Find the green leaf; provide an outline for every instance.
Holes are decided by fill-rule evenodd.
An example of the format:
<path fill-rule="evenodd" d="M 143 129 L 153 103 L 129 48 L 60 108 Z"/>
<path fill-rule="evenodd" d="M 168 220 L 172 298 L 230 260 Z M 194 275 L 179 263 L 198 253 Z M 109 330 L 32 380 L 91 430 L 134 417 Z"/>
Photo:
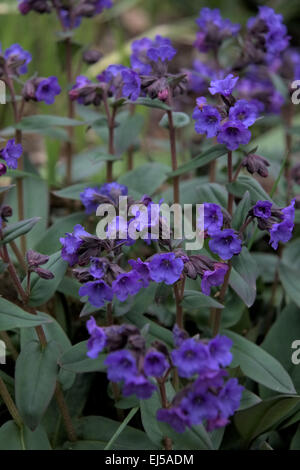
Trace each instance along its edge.
<path fill-rule="evenodd" d="M 119 183 L 126 185 L 129 189 L 129 195 L 131 190 L 133 190 L 137 193 L 141 195 L 146 194 L 153 195 L 154 193 L 162 184 L 167 178 L 167 175 L 170 169 L 168 166 L 160 163 L 153 162 L 144 164 L 129 172 L 121 176 L 118 180 Z"/>
<path fill-rule="evenodd" d="M 249 211 L 251 207 L 251 204 L 250 195 L 249 191 L 246 191 L 242 199 L 237 206 L 232 220 L 232 227 L 237 230 L 239 230 L 242 226 L 246 220 Z"/>
<path fill-rule="evenodd" d="M 300 396 L 282 395 L 284 396 L 279 396 L 265 400 L 258 404 L 246 410 L 236 413 L 234 419 L 235 424 L 241 436 L 248 442 L 272 428 L 288 414 L 300 403 Z"/>
<path fill-rule="evenodd" d="M 49 255 L 61 249 L 61 244 L 59 240 L 61 236 L 62 237 L 68 232 L 72 232 L 76 224 L 80 224 L 86 219 L 86 215 L 84 212 L 74 213 L 68 216 L 59 219 L 45 232 L 43 237 L 38 242 L 34 249 L 39 252 L 45 254 Z"/>
<path fill-rule="evenodd" d="M 120 423 L 105 417 L 97 416 L 87 416 L 79 419 L 76 424 L 76 429 L 79 439 L 76 443 L 66 443 L 64 447 L 73 450 L 104 450 L 111 437 L 116 433 L 120 426 Z M 144 432 L 127 425 L 126 427 L 114 442 L 112 449 L 117 450 L 156 450 L 158 447 L 154 445 L 148 438 Z"/>
<path fill-rule="evenodd" d="M 27 249 L 32 249 L 39 240 L 46 230 L 48 226 L 49 206 L 49 191 L 47 182 L 38 175 L 35 169 L 29 161 L 25 158 L 24 162 L 26 171 L 30 172 L 30 176 L 26 176 L 23 180 L 23 195 L 24 215 L 25 219 L 34 219 L 37 215 L 41 218 L 40 222 L 31 230 L 26 237 Z M 11 219 L 12 222 L 18 222 L 18 200 L 16 188 L 8 193 L 7 204 L 11 206 L 13 210 L 13 216 Z"/>
<path fill-rule="evenodd" d="M 60 251 L 50 256 L 49 260 L 43 267 L 50 271 L 54 274 L 54 278 L 49 280 L 44 279 L 40 278 L 37 274 L 33 273 L 32 275 L 30 296 L 29 297 L 29 305 L 34 306 L 38 306 L 43 304 L 47 302 L 53 295 L 64 276 L 67 269 L 68 263 L 61 258 L 61 253 Z"/>
<path fill-rule="evenodd" d="M 195 170 L 196 169 L 204 166 L 218 158 L 226 154 L 228 150 L 227 150 L 226 146 L 222 144 L 218 144 L 201 153 L 201 154 L 193 158 L 192 160 L 178 168 L 177 170 L 169 174 L 170 177 L 181 175 Z"/>
<path fill-rule="evenodd" d="M 255 300 L 256 296 L 256 281 L 258 274 L 258 269 L 256 263 L 254 259 L 249 252 L 244 246 L 240 254 L 232 259 L 232 269 L 229 281 L 230 285 L 241 298 L 245 303 L 248 307 L 252 306 Z"/>
<path fill-rule="evenodd" d="M 215 308 L 222 309 L 225 307 L 224 306 L 212 298 L 203 294 L 203 293 L 197 291 L 191 290 L 185 290 L 184 294 L 184 298 L 182 304 L 184 308 L 197 309 L 205 307 L 210 308 Z"/>
<path fill-rule="evenodd" d="M 36 225 L 36 223 L 40 221 L 42 219 L 39 217 L 35 217 L 33 218 L 14 223 L 7 225 L 3 230 L 3 237 L 1 241 L 0 239 L 0 245 L 6 244 L 27 233 Z"/>
<path fill-rule="evenodd" d="M 232 352 L 233 356 L 233 361 L 231 365 L 234 368 L 239 366 L 244 374 L 256 382 L 261 384 L 279 393 L 286 393 L 290 394 L 297 393 L 290 377 L 286 371 L 278 361 L 260 347 L 243 337 L 229 330 L 223 330 L 224 334 L 231 338 L 233 342 Z"/>
<path fill-rule="evenodd" d="M 251 201 L 255 203 L 259 200 L 266 200 L 273 201 L 270 197 L 262 187 L 259 182 L 252 177 L 245 175 L 240 175 L 236 181 L 232 183 L 228 183 L 226 186 L 229 192 L 238 197 L 242 198 L 247 190 L 250 192 Z"/>
<path fill-rule="evenodd" d="M 53 127 L 71 127 L 75 126 L 84 125 L 86 122 L 68 118 L 52 115 L 34 115 L 30 116 L 25 116 L 19 123 L 14 126 L 20 130 L 28 130 L 33 131 L 46 128 Z"/>
<path fill-rule="evenodd" d="M 133 417 L 139 409 L 139 407 L 134 407 L 136 408 L 132 408 L 131 410 L 115 432 L 105 447 L 104 451 L 105 450 L 109 450 L 114 446 L 116 441 L 121 434 L 129 423 Z"/>
<path fill-rule="evenodd" d="M 72 346 L 71 342 L 63 329 L 59 323 L 49 315 L 45 313 L 40 313 L 41 316 L 49 320 L 49 323 L 46 323 L 43 327 L 47 342 L 53 341 L 57 344 L 58 352 L 58 360 L 63 354 L 69 350 Z M 75 378 L 75 373 L 62 369 L 59 371 L 58 378 L 59 382 L 61 383 L 64 390 L 68 389 L 73 385 Z M 38 340 L 37 331 L 33 328 L 21 330 L 21 349 L 25 348 L 27 343 Z"/>
<path fill-rule="evenodd" d="M 187 126 L 190 122 L 190 118 L 186 113 L 182 112 L 172 112 L 173 122 L 174 129 L 175 128 L 182 128 Z M 169 118 L 167 113 L 164 115 L 159 123 L 160 126 L 166 129 L 169 129 Z"/>
<path fill-rule="evenodd" d="M 32 430 L 36 429 L 40 422 L 49 404 L 54 393 L 57 377 L 57 370 L 58 372 L 57 362 L 59 354 L 57 343 L 51 341 L 43 348 L 37 340 L 27 343 L 21 351 L 16 362 L 15 381 L 15 387 L 16 405 L 26 425 Z"/>
<path fill-rule="evenodd" d="M 226 189 L 221 185 L 217 183 L 205 183 L 196 187 L 196 193 L 199 199 L 198 198 L 199 203 L 209 202 L 217 204 L 225 208 L 227 207 L 227 203 L 228 195 Z"/>
<path fill-rule="evenodd" d="M 12 421 L 7 421 L 0 429 L 0 450 L 52 450 L 46 433 L 43 427 L 39 426 L 35 431 L 32 431 L 25 426 L 21 429 Z"/>
<path fill-rule="evenodd" d="M 245 409 L 247 409 L 255 405 L 256 405 L 262 401 L 260 397 L 256 395 L 252 392 L 244 388 L 240 404 L 239 411 L 241 411 Z"/>
<path fill-rule="evenodd" d="M 300 324 L 299 320 L 300 314 L 300 309 L 295 304 L 291 303 L 284 308 L 270 329 L 261 347 L 278 360 L 289 374 L 294 384 L 297 391 L 300 395 L 300 384 L 299 365 L 293 364 L 292 357 L 293 352 L 292 345 L 294 341 L 300 339 Z M 264 398 L 270 395 L 269 392 L 261 387 L 260 393 Z"/>
<path fill-rule="evenodd" d="M 283 261 L 279 263 L 279 271 L 278 269 L 280 279 L 283 286 L 290 299 L 294 302 L 300 307 L 300 301 L 299 278 L 299 270 L 293 265 L 287 265 Z"/>
<path fill-rule="evenodd" d="M 10 330 L 16 328 L 29 328 L 48 323 L 52 322 L 52 318 L 46 318 L 40 314 L 36 315 L 31 314 L 26 312 L 16 305 L 8 301 L 1 297 L 0 300 L 0 331 Z"/>
<path fill-rule="evenodd" d="M 75 200 L 80 200 L 80 193 L 84 191 L 84 189 L 86 189 L 88 185 L 88 183 L 80 183 L 62 189 L 60 190 L 53 191 L 53 194 L 58 197 Z"/>
<path fill-rule="evenodd" d="M 122 120 L 121 124 L 116 128 L 115 137 L 115 146 L 117 154 L 122 154 L 138 141 L 138 137 L 142 130 L 144 125 L 144 119 L 142 115 L 138 114 L 131 115 L 131 116 L 126 113 L 126 118 Z"/>
<path fill-rule="evenodd" d="M 160 109 L 165 110 L 171 110 L 171 108 L 167 105 L 161 101 L 157 99 L 145 98 L 138 98 L 134 103 L 137 105 L 145 106 L 147 107 Z M 131 103 L 129 100 L 128 103 Z"/>
<path fill-rule="evenodd" d="M 299 423 L 297 430 L 292 439 L 290 447 L 290 450 L 300 450 L 300 425 Z"/>
<path fill-rule="evenodd" d="M 106 355 L 104 354 L 100 355 L 97 359 L 90 359 L 87 355 L 87 341 L 83 341 L 73 346 L 63 354 L 59 361 L 60 366 L 64 369 L 73 372 L 77 373 L 96 372 L 96 371 L 101 372 L 106 370 L 106 365 L 105 367 L 104 362 Z"/>

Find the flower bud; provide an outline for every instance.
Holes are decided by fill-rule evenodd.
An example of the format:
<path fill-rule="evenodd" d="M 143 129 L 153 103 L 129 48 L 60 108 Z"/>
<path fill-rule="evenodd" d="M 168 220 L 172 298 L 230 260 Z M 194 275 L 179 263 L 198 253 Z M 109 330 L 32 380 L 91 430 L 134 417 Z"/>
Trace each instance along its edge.
<path fill-rule="evenodd" d="M 88 49 L 90 50 L 86 50 L 83 54 L 83 60 L 86 64 L 91 65 L 97 63 L 102 57 L 103 56 L 101 52 L 95 49 Z"/>

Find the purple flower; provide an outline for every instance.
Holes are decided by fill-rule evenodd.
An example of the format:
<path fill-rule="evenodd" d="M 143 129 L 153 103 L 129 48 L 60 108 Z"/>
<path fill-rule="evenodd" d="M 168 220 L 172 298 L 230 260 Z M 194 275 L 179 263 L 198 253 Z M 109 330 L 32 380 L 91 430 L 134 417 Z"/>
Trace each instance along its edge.
<path fill-rule="evenodd" d="M 2 149 L 0 151 L 0 156 L 6 163 L 9 169 L 17 169 L 18 165 L 18 160 L 21 156 L 23 152 L 23 149 L 21 144 L 17 144 L 15 143 L 15 139 L 11 139 L 7 141 L 6 146 Z"/>
<path fill-rule="evenodd" d="M 175 406 L 168 409 L 167 408 L 159 409 L 156 416 L 158 421 L 164 422 L 170 425 L 175 431 L 179 433 L 183 433 L 188 425 L 190 427 L 190 422 L 188 418 L 181 409 L 180 407 L 175 407 Z"/>
<path fill-rule="evenodd" d="M 123 82 L 122 95 L 127 98 L 128 98 L 132 101 L 136 101 L 139 98 L 141 90 L 141 80 L 138 74 L 134 71 L 130 69 L 125 69 L 121 71 Z"/>
<path fill-rule="evenodd" d="M 128 262 L 132 267 L 133 269 L 137 274 L 141 283 L 142 287 L 147 287 L 149 284 L 151 280 L 149 268 L 149 264 L 147 262 L 143 262 L 139 257 L 137 260 L 129 260 Z"/>
<path fill-rule="evenodd" d="M 233 255 L 240 254 L 242 247 L 242 242 L 236 233 L 231 229 L 225 229 L 215 234 L 214 234 L 209 242 L 209 247 L 213 253 L 216 253 L 221 259 L 226 260 L 231 259 Z"/>
<path fill-rule="evenodd" d="M 221 418 L 227 418 L 233 415 L 240 405 L 240 401 L 242 396 L 242 392 L 244 388 L 238 382 L 237 378 L 232 378 L 227 381 L 225 387 L 221 391 L 218 396 L 218 407 L 220 411 Z"/>
<path fill-rule="evenodd" d="M 225 426 L 229 423 L 229 420 L 227 418 L 223 418 L 219 416 L 215 417 L 217 418 L 207 420 L 207 423 L 206 428 L 208 432 L 211 432 L 216 429 L 221 428 Z"/>
<path fill-rule="evenodd" d="M 119 201 L 119 197 L 128 195 L 128 188 L 124 185 L 120 184 L 116 182 L 111 182 L 113 183 L 106 183 L 101 186 L 99 190 L 99 194 L 109 197 L 114 203 L 118 203 Z"/>
<path fill-rule="evenodd" d="M 209 351 L 207 346 L 202 343 L 191 338 L 190 338 L 183 341 L 178 349 L 172 351 L 171 355 L 173 363 L 177 367 L 179 376 L 187 378 L 191 377 L 195 374 L 211 368 L 215 369 L 215 365 L 211 360 Z"/>
<path fill-rule="evenodd" d="M 165 38 L 159 35 L 157 35 L 151 45 L 147 52 L 147 55 L 149 59 L 155 62 L 159 61 L 160 60 L 163 62 L 167 61 L 171 61 L 176 54 L 177 52 L 172 46 L 171 41 L 169 38 Z"/>
<path fill-rule="evenodd" d="M 239 79 L 239 77 L 234 77 L 233 74 L 228 74 L 224 79 L 211 81 L 210 87 L 208 88 L 211 94 L 214 95 L 218 93 L 226 97 L 230 96 L 231 95 L 236 84 Z"/>
<path fill-rule="evenodd" d="M 132 354 L 129 350 L 119 350 L 113 352 L 108 355 L 104 362 L 104 364 L 108 366 L 107 375 L 108 375 L 108 379 L 114 382 L 118 382 L 124 380 L 129 380 L 136 376 L 137 370 L 136 360 Z"/>
<path fill-rule="evenodd" d="M 176 258 L 175 253 L 165 253 L 163 254 L 157 254 L 153 256 L 149 263 L 150 277 L 155 282 L 164 282 L 169 285 L 173 284 L 179 279 L 183 269 L 184 264 L 181 258 Z"/>
<path fill-rule="evenodd" d="M 97 199 L 97 195 L 101 194 L 99 189 L 97 188 L 93 188 L 87 187 L 84 191 L 80 193 L 80 199 L 82 203 L 85 207 L 86 213 L 89 214 L 95 213 L 100 203 Z"/>
<path fill-rule="evenodd" d="M 200 29 L 201 30 L 197 33 L 196 42 L 193 44 L 202 52 L 206 52 L 212 49 L 216 50 L 221 44 L 224 40 L 232 36 L 237 34 L 240 28 L 239 24 L 232 24 L 229 19 L 222 19 L 219 9 L 202 8 L 199 18 L 196 21 Z"/>
<path fill-rule="evenodd" d="M 116 280 L 112 282 L 112 287 L 113 291 L 117 298 L 121 301 L 125 301 L 129 295 L 136 295 L 142 287 L 142 283 L 140 282 L 139 277 L 135 271 L 132 271 L 128 273 L 120 274 Z"/>
<path fill-rule="evenodd" d="M 91 266 L 89 271 L 92 276 L 96 279 L 101 279 L 103 276 L 104 275 L 103 262 L 102 260 L 98 258 L 93 257 L 89 260 L 91 261 Z"/>
<path fill-rule="evenodd" d="M 294 226 L 294 224 L 287 220 L 285 220 L 282 222 L 273 224 L 269 232 L 270 234 L 270 243 L 272 247 L 275 251 L 278 247 L 278 243 L 281 242 L 285 243 L 289 241 L 291 239 Z"/>
<path fill-rule="evenodd" d="M 158 351 L 152 350 L 147 353 L 144 359 L 144 372 L 146 376 L 148 376 L 161 377 L 167 369 L 169 366 L 168 362 L 165 356 L 165 355 Z"/>
<path fill-rule="evenodd" d="M 55 100 L 55 96 L 60 94 L 61 92 L 61 88 L 59 85 L 57 77 L 53 76 L 50 77 L 46 79 L 44 79 L 38 84 L 37 89 L 35 94 L 37 101 L 44 101 L 47 105 L 53 104 Z"/>
<path fill-rule="evenodd" d="M 122 392 L 125 397 L 134 394 L 141 399 L 149 399 L 152 395 L 156 388 L 153 384 L 148 381 L 143 375 L 136 375 L 138 376 L 133 376 L 126 381 L 124 386 Z"/>
<path fill-rule="evenodd" d="M 221 209 L 219 205 L 212 203 L 204 203 L 204 228 L 207 232 L 210 236 L 211 235 L 217 232 L 222 228 L 223 222 L 223 214 Z"/>
<path fill-rule="evenodd" d="M 63 24 L 67 29 L 74 29 L 80 26 L 82 18 L 80 17 L 82 16 L 75 15 L 77 16 L 71 18 L 69 10 L 62 8 L 61 8 L 59 13 Z"/>
<path fill-rule="evenodd" d="M 113 5 L 113 1 L 111 0 L 96 0 L 95 11 L 95 13 L 100 14 L 105 8 L 108 9 L 112 7 Z"/>
<path fill-rule="evenodd" d="M 103 350 L 106 344 L 106 336 L 104 330 L 96 324 L 94 317 L 92 317 L 86 322 L 87 329 L 90 335 L 87 345 L 88 350 L 87 354 L 89 358 L 95 359 L 97 358 L 99 353 Z"/>
<path fill-rule="evenodd" d="M 132 68 L 138 73 L 144 75 L 148 75 L 151 73 L 152 69 L 151 65 L 149 64 L 149 60 L 147 56 L 147 50 L 151 47 L 152 43 L 151 39 L 145 37 L 141 39 L 133 41 L 132 46 L 132 54 L 130 59 Z"/>
<path fill-rule="evenodd" d="M 251 133 L 244 125 L 241 121 L 228 121 L 222 125 L 219 133 L 217 137 L 217 141 L 222 144 L 225 144 L 229 150 L 236 150 L 240 145 L 244 145 L 248 144 L 251 138 Z"/>
<path fill-rule="evenodd" d="M 84 296 L 88 296 L 88 301 L 94 306 L 99 308 L 105 305 L 106 301 L 110 302 L 113 298 L 113 293 L 112 288 L 107 285 L 103 280 L 94 281 L 88 282 L 79 289 L 79 295 L 83 297 Z"/>
<path fill-rule="evenodd" d="M 4 57 L 8 63 L 12 63 L 13 64 L 16 62 L 21 62 L 22 64 L 17 69 L 18 74 L 22 75 L 27 73 L 28 69 L 27 65 L 31 62 L 32 58 L 31 54 L 23 49 L 19 44 L 13 44 L 7 49 L 6 50 L 4 54 Z"/>
<path fill-rule="evenodd" d="M 233 343 L 231 339 L 225 336 L 217 336 L 208 342 L 208 346 L 210 353 L 212 359 L 216 361 L 219 365 L 223 367 L 227 367 L 232 361 L 232 355 L 230 351 Z"/>
<path fill-rule="evenodd" d="M 233 121 L 241 121 L 244 125 L 247 129 L 249 126 L 253 125 L 256 120 L 258 116 L 258 111 L 256 105 L 246 100 L 238 100 L 233 107 L 230 108 L 229 113 L 229 119 Z"/>
<path fill-rule="evenodd" d="M 220 127 L 221 116 L 218 110 L 212 106 L 207 105 L 200 110 L 197 106 L 194 110 L 193 114 L 193 118 L 196 122 L 195 123 L 195 129 L 197 133 L 202 134 L 206 134 L 207 138 L 211 138 L 217 135 Z"/>
<path fill-rule="evenodd" d="M 83 242 L 83 237 L 91 235 L 83 229 L 84 228 L 79 224 L 75 225 L 73 233 L 66 233 L 66 236 L 63 238 L 59 238 L 62 245 L 62 258 L 66 261 L 72 266 L 78 262 L 78 251 Z"/>
<path fill-rule="evenodd" d="M 289 43 L 289 36 L 287 36 L 287 28 L 283 23 L 283 19 L 282 15 L 276 13 L 272 8 L 265 6 L 261 6 L 259 9 L 259 14 L 254 18 L 250 18 L 247 25 L 250 35 L 256 27 L 258 27 L 260 36 L 260 44 L 262 41 L 261 37 L 264 37 L 264 47 L 266 62 L 271 65 L 275 58 L 279 56 L 281 52 L 287 48 Z"/>
<path fill-rule="evenodd" d="M 176 322 L 175 324 L 172 331 L 173 335 L 173 339 L 174 345 L 178 348 L 180 347 L 184 340 L 188 339 L 188 335 L 186 331 L 181 329 L 177 324 Z"/>
<path fill-rule="evenodd" d="M 201 289 L 204 294 L 209 296 L 211 287 L 216 286 L 222 285 L 224 281 L 224 278 L 228 270 L 228 266 L 226 264 L 222 263 L 215 263 L 214 268 L 214 270 L 206 270 L 203 275 L 202 278 L 201 285 Z"/>
<path fill-rule="evenodd" d="M 295 197 L 291 202 L 291 204 L 285 208 L 282 209 L 282 213 L 284 217 L 284 221 L 291 223 L 294 223 L 295 211 Z"/>
<path fill-rule="evenodd" d="M 216 417 L 218 413 L 217 408 L 217 398 L 213 394 L 209 392 L 203 387 L 194 387 L 186 397 L 182 401 L 180 405 L 181 409 L 183 409 L 185 414 L 189 417 L 190 423 L 193 425 L 199 425 L 203 420 L 208 419 L 212 419 Z"/>
<path fill-rule="evenodd" d="M 269 201 L 258 201 L 253 208 L 253 212 L 254 216 L 260 218 L 265 219 L 269 219 L 267 218 L 271 217 L 271 213 L 272 203 Z"/>

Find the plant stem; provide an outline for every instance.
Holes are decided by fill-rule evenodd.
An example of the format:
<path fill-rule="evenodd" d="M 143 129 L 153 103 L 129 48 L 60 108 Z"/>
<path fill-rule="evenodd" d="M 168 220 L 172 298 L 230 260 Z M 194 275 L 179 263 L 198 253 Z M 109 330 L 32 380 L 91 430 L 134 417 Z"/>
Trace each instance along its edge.
<path fill-rule="evenodd" d="M 157 379 L 157 381 L 159 388 L 161 400 L 162 407 L 164 408 L 168 408 L 168 403 L 165 385 L 165 382 L 166 378 L 162 378 L 164 379 Z M 163 439 L 163 442 L 165 450 L 172 450 L 172 441 L 169 437 L 165 436 Z"/>
<path fill-rule="evenodd" d="M 172 111 L 167 111 L 169 126 L 169 131 L 170 145 L 171 155 L 172 171 L 176 171 L 178 167 L 177 162 L 176 139 L 176 134 L 173 119 Z M 173 179 L 173 199 L 175 204 L 179 204 L 180 200 L 179 177 L 180 176 L 174 176 Z"/>
<path fill-rule="evenodd" d="M 232 151 L 228 151 L 228 155 L 227 159 L 228 163 L 228 183 L 232 183 L 233 181 L 233 176 L 232 157 Z M 234 197 L 229 191 L 228 193 L 228 204 L 227 209 L 229 214 L 232 216 L 233 207 Z"/>
<path fill-rule="evenodd" d="M 212 316 L 213 322 L 212 328 L 213 332 L 213 336 L 216 336 L 219 332 L 221 324 L 222 309 L 215 309 Z M 229 282 L 232 265 L 231 266 L 231 261 L 228 261 L 228 269 L 224 279 L 223 285 L 222 285 L 219 298 L 218 300 L 222 303 L 224 302 L 225 297 L 227 290 Z"/>
<path fill-rule="evenodd" d="M 13 419 L 19 428 L 23 428 L 23 422 L 18 410 L 2 378 L 0 376 L 0 395 L 2 398 L 7 408 Z"/>
<path fill-rule="evenodd" d="M 22 255 L 18 247 L 14 241 L 12 241 L 9 243 L 12 250 L 17 259 L 20 266 L 25 273 L 27 269 L 27 268 L 26 264 Z"/>
<path fill-rule="evenodd" d="M 73 147 L 74 129 L 71 125 L 68 128 L 68 141 L 66 144 L 66 183 L 67 185 L 71 184 L 72 180 L 72 165 Z M 68 85 L 70 86 L 73 80 L 72 63 L 72 45 L 71 38 L 66 38 L 66 70 Z M 68 117 L 73 120 L 75 113 L 74 102 L 73 102 L 68 95 Z"/>
<path fill-rule="evenodd" d="M 103 101 L 105 112 L 107 117 L 109 134 L 108 149 L 109 154 L 111 155 L 115 155 L 114 140 L 115 118 L 116 114 L 116 110 L 117 109 L 113 108 L 112 112 L 110 112 L 107 95 L 105 92 L 103 96 Z M 106 168 L 106 178 L 107 182 L 112 182 L 113 180 L 113 161 L 107 161 Z"/>
<path fill-rule="evenodd" d="M 60 383 L 58 381 L 56 382 L 55 397 L 58 405 L 63 419 L 68 436 L 68 439 L 72 442 L 76 442 L 77 438 L 76 432 L 73 426 L 72 420 L 62 391 Z"/>
<path fill-rule="evenodd" d="M 181 304 L 183 299 L 184 294 L 185 278 L 181 281 L 181 285 L 179 289 L 179 282 L 175 283 L 173 287 L 176 305 L 176 322 L 179 327 L 179 328 L 183 329 L 184 328 L 183 309 Z"/>

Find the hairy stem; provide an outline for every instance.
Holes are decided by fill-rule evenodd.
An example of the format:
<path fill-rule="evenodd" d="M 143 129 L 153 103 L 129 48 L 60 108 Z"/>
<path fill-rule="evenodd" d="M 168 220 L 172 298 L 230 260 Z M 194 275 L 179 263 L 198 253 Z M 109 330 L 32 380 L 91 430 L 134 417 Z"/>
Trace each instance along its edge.
<path fill-rule="evenodd" d="M 68 128 L 68 141 L 66 144 L 66 183 L 69 185 L 72 181 L 72 163 L 73 149 L 74 129 L 71 125 Z M 72 45 L 71 38 L 66 38 L 66 70 L 68 85 L 72 85 L 71 84 L 73 80 L 72 59 Z M 68 95 L 68 118 L 73 119 L 75 115 L 75 110 L 74 103 Z"/>
<path fill-rule="evenodd" d="M 55 395 L 56 400 L 62 416 L 64 423 L 66 429 L 68 434 L 68 439 L 72 442 L 76 442 L 77 438 L 76 432 L 73 426 L 72 420 L 62 391 L 60 383 L 57 380 L 56 384 Z"/>
<path fill-rule="evenodd" d="M 232 156 L 232 151 L 228 151 L 228 155 L 227 159 L 228 163 L 228 183 L 232 183 L 233 181 L 233 175 Z M 228 196 L 228 204 L 227 209 L 229 214 L 232 216 L 233 208 L 234 197 L 229 191 Z"/>
<path fill-rule="evenodd" d="M 116 110 L 117 109 L 113 108 L 112 112 L 110 112 L 107 95 L 104 93 L 103 100 L 104 107 L 107 118 L 108 124 L 109 137 L 108 144 L 108 151 L 110 155 L 115 155 L 114 140 L 115 120 L 116 114 Z M 107 182 L 112 182 L 113 180 L 113 161 L 107 161 L 106 168 L 106 178 Z"/>
<path fill-rule="evenodd" d="M 162 378 L 164 379 L 157 379 L 157 383 L 158 383 L 161 400 L 162 407 L 164 408 L 168 408 L 168 403 L 165 385 L 166 378 Z M 172 441 L 169 437 L 165 436 L 163 439 L 163 442 L 165 450 L 172 450 Z"/>
<path fill-rule="evenodd" d="M 172 171 L 176 171 L 178 167 L 177 161 L 176 138 L 176 134 L 173 119 L 172 111 L 167 111 L 169 126 L 169 131 L 170 145 L 171 155 Z M 180 176 L 174 176 L 173 179 L 173 199 L 175 204 L 179 204 L 180 200 L 179 177 Z"/>
<path fill-rule="evenodd" d="M 0 376 L 0 395 L 2 398 L 10 414 L 15 422 L 19 428 L 23 428 L 23 422 L 18 410 L 2 378 Z"/>

